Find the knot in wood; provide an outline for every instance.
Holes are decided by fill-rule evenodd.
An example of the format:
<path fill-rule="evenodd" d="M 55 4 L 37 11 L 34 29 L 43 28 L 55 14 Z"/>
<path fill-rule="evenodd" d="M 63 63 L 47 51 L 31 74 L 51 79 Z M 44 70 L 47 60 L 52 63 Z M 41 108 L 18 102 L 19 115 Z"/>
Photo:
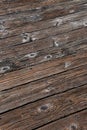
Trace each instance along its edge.
<path fill-rule="evenodd" d="M 57 18 L 53 21 L 55 26 L 60 26 L 62 24 L 63 20 L 58 18 Z"/>
<path fill-rule="evenodd" d="M 37 53 L 31 53 L 26 55 L 23 57 L 30 58 L 35 58 L 37 55 Z"/>
<path fill-rule="evenodd" d="M 58 41 L 54 41 L 54 47 L 59 47 L 59 42 Z"/>
<path fill-rule="evenodd" d="M 5 27 L 2 25 L 0 25 L 0 32 L 4 32 L 5 31 Z"/>
<path fill-rule="evenodd" d="M 31 42 L 32 41 L 29 33 L 24 33 L 20 35 L 23 37 L 22 41 L 23 43 L 27 42 Z"/>
<path fill-rule="evenodd" d="M 71 64 L 71 62 L 69 61 L 67 62 L 65 62 L 65 68 L 68 68 Z"/>
<path fill-rule="evenodd" d="M 86 27 L 87 27 L 87 21 L 82 23 L 84 24 L 83 25 Z"/>
<path fill-rule="evenodd" d="M 47 55 L 43 58 L 48 60 L 52 59 L 52 55 Z"/>
<path fill-rule="evenodd" d="M 52 106 L 49 102 L 48 104 L 45 104 L 41 106 L 38 108 L 38 112 L 45 112 L 52 108 Z"/>
<path fill-rule="evenodd" d="M 70 130 L 77 130 L 78 128 L 77 124 L 73 123 L 70 125 Z"/>
<path fill-rule="evenodd" d="M 9 69 L 10 71 L 10 66 L 2 66 L 4 67 L 0 67 L 0 73 L 4 73 L 8 71 Z"/>
<path fill-rule="evenodd" d="M 54 91 L 56 89 L 53 87 L 48 87 L 41 92 L 46 93 L 48 93 Z"/>

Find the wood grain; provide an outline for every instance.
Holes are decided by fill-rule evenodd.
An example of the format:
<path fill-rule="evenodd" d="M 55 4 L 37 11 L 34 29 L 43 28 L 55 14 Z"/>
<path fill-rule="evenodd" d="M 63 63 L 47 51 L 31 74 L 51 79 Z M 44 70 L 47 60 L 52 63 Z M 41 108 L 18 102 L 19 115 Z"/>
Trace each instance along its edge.
<path fill-rule="evenodd" d="M 63 130 L 87 130 L 87 0 L 0 0 L 0 130 Z"/>
<path fill-rule="evenodd" d="M 82 53 L 81 55 L 81 53 L 77 55 L 76 56 L 72 55 L 65 58 L 64 58 L 57 60 L 57 59 L 53 61 L 49 62 L 51 61 L 44 63 L 46 64 L 35 65 L 37 66 L 30 68 L 32 69 L 28 68 L 22 69 L 17 71 L 6 74 L 1 76 L 0 81 L 0 91 L 5 90 L 3 89 L 8 89 L 15 86 L 23 84 L 30 82 L 46 77 L 59 73 L 61 73 L 72 68 L 73 68 L 83 65 L 87 63 L 87 53 Z M 68 67 L 66 66 L 67 62 L 70 62 L 70 65 Z"/>
<path fill-rule="evenodd" d="M 1 129 L 12 130 L 10 129 L 17 130 L 30 129 L 30 130 L 41 126 L 47 123 L 71 114 L 72 113 L 76 113 L 74 112 L 80 111 L 87 108 L 87 85 L 86 85 L 81 88 L 78 88 L 74 90 L 72 90 L 63 94 L 55 95 L 39 101 L 33 103 L 22 107 L 12 111 L 6 113 L 0 116 L 0 127 Z"/>
<path fill-rule="evenodd" d="M 50 124 L 48 124 L 48 125 L 38 129 L 39 130 L 58 130 L 56 129 L 63 130 L 61 129 L 67 130 L 71 130 L 72 128 L 72 130 L 76 129 L 76 130 L 80 129 L 85 130 L 87 129 L 87 115 L 86 117 L 87 113 L 87 110 L 80 112 L 76 114 L 72 115 L 68 117 L 54 122 Z"/>
<path fill-rule="evenodd" d="M 46 98 L 47 96 L 51 96 L 51 95 L 59 93 L 63 93 L 64 92 L 78 87 L 82 87 L 82 85 L 87 84 L 87 65 L 82 66 L 63 73 L 54 75 L 37 81 L 30 83 L 28 83 L 24 85 L 17 86 L 17 87 L 6 90 L 0 92 L 0 113 L 2 113 L 12 109 L 16 108 L 25 104 L 33 102 L 39 100 L 43 98 Z"/>
<path fill-rule="evenodd" d="M 87 5 L 85 4 L 87 2 L 84 2 L 84 4 L 81 5 L 81 2 L 79 6 L 79 2 L 77 5 L 76 3 L 76 8 L 75 5 L 73 5 L 73 3 L 64 3 L 66 4 L 61 5 L 61 7 L 56 7 L 57 9 L 60 8 L 60 9 L 60 12 L 59 10 L 55 10 L 55 7 L 53 12 L 52 13 L 52 8 L 51 6 L 51 11 L 47 11 L 49 12 L 47 13 L 44 12 L 44 14 L 41 10 L 40 16 L 37 12 L 35 15 L 35 13 L 30 16 L 29 13 L 23 15 L 23 13 L 20 14 L 20 12 L 17 14 L 12 15 L 11 13 L 11 16 L 7 15 L 8 16 L 6 19 L 6 14 L 5 16 L 4 14 L 5 18 L 3 17 L 1 17 L 2 24 L 4 27 L 5 28 L 3 33 L 0 34 L 1 39 L 2 38 L 9 37 L 13 35 L 14 36 L 18 34 L 19 33 L 19 34 L 24 32 L 30 32 L 31 26 L 30 27 L 26 26 L 24 26 L 24 29 L 22 26 L 21 30 L 16 29 L 18 30 L 13 29 L 13 31 L 11 30 L 6 29 L 5 25 L 4 25 L 9 19 L 13 19 L 14 22 L 15 20 L 16 19 L 22 17 L 23 21 L 24 20 L 26 16 L 26 22 L 28 18 L 28 22 L 29 21 L 33 22 L 33 20 L 37 22 L 38 21 L 40 21 L 48 18 L 49 19 L 56 18 L 54 17 L 59 17 L 64 15 L 73 14 L 68 12 L 71 12 L 73 10 L 75 14 L 75 12 L 79 12 L 81 8 L 83 12 L 83 10 L 85 10 Z M 66 6 L 67 4 L 71 7 L 68 7 L 71 9 L 66 8 Z M 65 5 L 65 9 L 62 9 L 61 8 L 63 8 L 63 5 Z M 72 9 L 72 5 L 74 6 Z M 17 21 L 16 25 L 18 23 Z M 58 12 L 60 13 L 55 13 Z M 20 31 L 20 33 L 18 32 Z M 80 7 L 81 6 L 83 7 Z M 43 19 L 42 18 L 43 16 Z M 54 23 L 53 24 L 54 26 Z"/>

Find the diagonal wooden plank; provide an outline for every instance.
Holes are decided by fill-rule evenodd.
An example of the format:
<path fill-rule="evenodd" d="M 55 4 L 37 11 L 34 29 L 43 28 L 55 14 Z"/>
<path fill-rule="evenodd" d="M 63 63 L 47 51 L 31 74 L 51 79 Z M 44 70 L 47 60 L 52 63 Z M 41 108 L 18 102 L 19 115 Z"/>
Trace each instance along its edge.
<path fill-rule="evenodd" d="M 47 30 L 42 31 L 38 33 L 36 33 L 36 36 L 35 36 L 37 40 L 31 42 L 25 43 L 23 45 L 22 40 L 24 40 L 23 37 L 16 37 L 8 38 L 10 39 L 1 40 L 0 44 L 0 46 L 1 44 L 0 49 L 2 52 L 0 55 L 1 56 L 0 58 L 2 58 L 2 56 L 4 56 L 7 51 L 8 53 L 8 57 L 10 52 L 11 53 L 12 50 L 13 52 L 16 51 L 16 53 L 23 51 L 22 47 L 23 49 L 24 47 L 26 51 L 26 47 L 27 49 L 29 52 L 29 53 L 33 51 L 36 51 L 51 47 L 53 47 L 54 43 L 55 42 L 56 42 L 60 45 L 64 43 L 73 42 L 73 41 L 76 42 L 74 41 L 78 42 L 78 40 L 82 40 L 86 39 L 87 28 L 81 27 L 83 28 L 78 28 L 74 25 L 76 28 L 71 27 L 70 29 L 73 28 L 72 31 L 70 30 L 69 29 L 67 33 L 67 29 L 66 27 L 62 28 L 62 27 L 58 30 L 58 29 L 54 31 L 53 29 L 53 31 L 51 30 L 47 31 L 49 35 L 49 37 L 47 37 L 45 31 Z M 62 32 L 64 28 L 65 32 L 61 33 L 63 34 L 59 33 L 59 32 L 61 28 L 61 32 Z M 15 42 L 14 39 L 14 38 L 15 38 Z M 58 32 L 59 34 L 57 34 Z M 58 45 L 57 47 L 59 47 Z"/>
<path fill-rule="evenodd" d="M 0 128 L 5 130 L 12 130 L 10 129 L 17 130 L 23 130 L 27 128 L 30 130 L 34 129 L 35 128 L 39 127 L 55 120 L 57 120 L 65 116 L 67 116 L 73 113 L 75 113 L 82 110 L 87 108 L 87 85 L 86 85 L 81 88 L 78 88 L 74 90 L 72 90 L 63 94 L 57 95 L 52 96 L 42 100 L 36 102 L 22 107 L 9 112 L 5 113 L 0 116 Z"/>
<path fill-rule="evenodd" d="M 1 76 L 0 79 L 0 91 L 19 85 L 34 81 L 42 78 L 50 76 L 55 74 L 60 73 L 73 68 L 80 66 L 84 64 L 84 66 L 87 62 L 87 54 L 86 52 L 84 53 L 79 53 L 76 55 L 71 55 L 58 60 L 57 59 L 53 61 L 46 62 L 45 64 L 36 65 L 35 67 L 22 69 L 17 71 L 6 74 Z M 69 63 L 71 64 L 68 64 Z"/>
<path fill-rule="evenodd" d="M 66 22 L 67 20 L 67 22 L 80 19 L 81 17 L 85 17 L 86 15 L 86 9 L 83 10 L 79 12 L 73 13 L 63 16 L 50 19 L 42 21 L 38 21 L 38 22 L 31 23 L 27 20 L 22 19 L 24 18 L 19 18 L 6 20 L 2 19 L 4 20 L 4 25 L 6 29 L 11 30 L 16 29 L 17 31 L 19 27 L 20 29 L 23 28 L 23 30 L 25 25 L 25 28 L 29 28 L 29 32 L 30 32 L 42 29 L 48 28 L 56 25 L 56 23 L 58 19 L 61 20 L 62 18 L 63 23 L 61 21 L 61 25 Z"/>
<path fill-rule="evenodd" d="M 18 1 L 14 2 L 15 1 L 5 1 L 1 2 L 0 0 L 0 6 L 1 10 L 0 8 L 0 13 L 1 17 L 3 15 L 10 14 L 14 14 L 12 15 L 22 12 L 23 14 L 24 11 L 28 12 L 29 11 L 33 12 L 38 10 L 43 11 L 47 9 L 49 9 L 50 6 L 51 8 L 54 7 L 55 9 L 55 6 L 59 5 L 63 4 L 61 5 L 66 5 L 66 3 L 69 5 L 78 4 L 76 3 L 81 4 L 86 3 L 86 0 L 75 1 L 69 0 L 54 0 L 48 1 L 50 0 L 44 1 L 40 1 L 38 0 L 37 2 L 30 0 L 32 1 L 28 0 L 23 2 L 23 0 L 19 2 Z"/>
<path fill-rule="evenodd" d="M 37 41 L 31 44 L 23 44 L 22 46 L 22 44 L 18 46 L 18 45 L 9 48 L 9 47 L 5 49 L 6 48 L 1 48 L 0 50 L 3 52 L 0 54 L 0 58 L 2 61 L 2 59 L 14 57 L 15 59 L 15 55 L 17 58 L 17 53 L 21 58 L 24 55 L 31 53 L 36 53 L 34 52 L 38 53 L 38 51 L 42 51 L 48 49 L 47 53 L 51 53 L 49 51 L 53 48 L 57 50 L 61 49 L 65 47 L 69 48 L 73 47 L 72 48 L 76 45 L 78 46 L 79 42 L 81 42 L 82 40 L 82 42 L 86 41 L 87 31 L 87 29 L 86 28 L 82 28 L 80 29 L 71 31 L 71 32 L 66 33 L 58 35 L 52 36 L 52 38 L 49 38 Z M 71 47 L 70 45 L 71 43 Z M 42 53 L 43 55 L 43 52 Z"/>
<path fill-rule="evenodd" d="M 57 17 L 53 19 L 51 19 L 44 21 L 42 21 L 34 23 L 29 23 L 28 20 L 23 21 L 25 20 L 20 18 L 13 20 L 15 19 L 4 20 L 4 25 L 2 22 L 2 28 L 3 26 L 6 31 L 6 28 L 9 32 L 10 30 L 10 35 L 14 35 L 15 33 L 15 35 L 20 34 L 23 30 L 23 33 L 28 31 L 29 32 L 40 30 L 55 26 L 57 23 L 58 21 L 59 23 L 58 27 L 59 26 L 67 22 L 74 21 L 79 21 L 77 20 L 84 18 L 82 17 L 86 17 L 86 10 L 86 9 L 79 12 L 73 14 L 65 15 L 67 16 Z M 11 41 L 14 42 L 14 41 L 15 40 Z M 11 36 L 10 38 L 12 38 Z"/>
<path fill-rule="evenodd" d="M 4 33 L 0 33 L 0 37 L 3 38 L 10 37 L 8 36 L 14 36 L 18 34 L 18 31 L 22 32 L 22 33 L 25 32 L 25 30 L 24 32 L 25 28 L 21 28 L 23 29 L 20 31 L 19 29 L 17 32 L 17 28 L 14 33 L 12 30 L 10 30 L 6 29 L 4 25 L 3 26 L 3 21 L 5 23 L 6 20 L 7 22 L 6 15 L 5 18 L 1 17 L 2 23 L 1 21 L 3 29 L 2 32 Z M 18 15 L 17 16 L 19 19 L 21 16 L 24 20 L 25 18 L 28 19 L 28 22 L 30 17 L 31 24 L 33 20 L 37 22 L 38 21 L 42 20 L 42 17 L 44 17 L 44 19 L 43 20 L 48 18 L 48 19 L 53 18 L 53 17 L 52 18 L 50 14 L 52 14 L 52 12 L 49 14 L 46 15 L 46 13 L 43 14 L 42 12 L 43 15 L 41 16 L 39 16 L 38 12 L 36 15 L 35 13 L 33 17 L 33 15 L 29 16 L 29 12 L 27 15 L 28 15 L 27 17 L 24 13 L 24 16 L 22 12 L 22 16 L 20 14 Z M 65 5 L 65 10 L 64 10 L 61 12 L 58 11 L 59 13 L 57 13 L 62 15 L 58 15 L 60 16 L 64 15 L 62 14 L 65 13 L 65 15 L 72 14 L 68 12 L 71 12 L 73 10 L 71 5 L 70 10 L 66 8 L 66 7 Z M 87 4 L 83 4 L 80 6 L 82 6 L 81 8 L 77 3 L 78 8 L 77 6 L 74 10 L 76 9 L 76 12 L 80 11 L 80 7 L 82 10 L 85 10 L 87 5 Z M 15 16 L 11 15 L 13 16 L 8 16 L 8 20 L 11 19 L 15 20 L 16 19 L 13 19 L 17 17 Z M 30 25 L 29 28 L 27 25 L 26 30 L 26 32 L 30 32 L 30 27 L 31 29 Z M 55 10 L 55 15 L 54 15 L 54 12 L 53 15 L 55 17 L 57 17 L 59 16 L 55 16 L 56 14 L 57 15 L 56 11 L 57 12 L 57 10 Z M 48 15 L 49 16 L 51 17 L 49 18 Z M 75 6 L 74 4 L 73 6 Z M 75 11 L 74 12 L 75 14 Z M 10 17 L 12 18 L 9 18 Z M 13 32 L 13 35 L 12 34 Z"/>
<path fill-rule="evenodd" d="M 54 36 L 56 42 L 53 42 L 51 39 L 49 44 L 49 38 L 46 43 L 46 44 L 42 44 L 42 42 L 32 45 L 31 43 L 31 46 L 27 44 L 25 45 L 17 46 L 8 50 L 3 50 L 1 55 L 0 58 L 1 62 L 0 63 L 0 68 L 9 67 L 9 69 L 1 71 L 0 70 L 0 74 L 2 74 L 8 72 L 9 72 L 20 69 L 27 67 L 35 66 L 35 65 L 48 62 L 49 60 L 53 61 L 52 60 L 63 58 L 67 56 L 77 54 L 81 52 L 81 53 L 86 51 L 87 49 L 86 31 L 85 29 L 81 29 L 62 35 L 59 36 L 61 37 Z M 82 31 L 84 32 L 82 35 Z M 75 42 L 72 41 L 74 40 Z M 45 41 L 43 42 L 44 43 L 45 43 Z M 57 45 L 58 43 L 58 47 Z M 69 38 L 66 38 L 67 37 Z"/>
<path fill-rule="evenodd" d="M 74 130 L 81 129 L 86 130 L 87 124 L 86 112 L 84 113 L 85 110 L 87 110 L 87 37 L 87 1 L 85 0 L 36 0 L 0 0 L 0 130 L 22 130 L 49 129 L 60 129 Z M 83 117 L 80 117 L 77 122 L 76 113 Z M 29 57 L 32 56 L 32 52 L 34 57 L 30 59 Z M 63 125 L 59 126 L 56 124 L 60 123 L 59 122 Z M 84 117 L 84 127 L 83 124 L 83 119 Z M 57 127 L 54 127 L 55 124 Z M 66 123 L 66 127 L 64 126 Z"/>
<path fill-rule="evenodd" d="M 61 93 L 62 93 L 71 89 L 78 88 L 76 87 L 80 87 L 84 84 L 87 84 L 87 65 L 83 65 L 83 66 L 76 68 L 60 74 L 54 75 L 50 77 L 45 78 L 41 80 L 40 80 L 30 83 L 23 85 L 21 85 L 17 87 L 7 90 L 5 90 L 1 92 L 0 93 L 0 113 L 2 113 L 18 107 L 23 105 L 29 103 L 39 100 L 43 98 L 47 98 L 45 97 L 50 96 L 54 94 Z"/>
<path fill-rule="evenodd" d="M 68 129 L 66 130 L 70 130 L 73 129 L 71 130 L 77 129 L 75 130 L 79 129 L 86 130 L 87 128 L 87 108 L 86 110 L 78 113 L 65 118 L 54 122 L 45 126 L 38 129 L 39 130 L 58 130 L 56 129 L 61 130 L 65 129 L 64 130 Z M 28 130 L 28 128 L 25 129 Z"/>

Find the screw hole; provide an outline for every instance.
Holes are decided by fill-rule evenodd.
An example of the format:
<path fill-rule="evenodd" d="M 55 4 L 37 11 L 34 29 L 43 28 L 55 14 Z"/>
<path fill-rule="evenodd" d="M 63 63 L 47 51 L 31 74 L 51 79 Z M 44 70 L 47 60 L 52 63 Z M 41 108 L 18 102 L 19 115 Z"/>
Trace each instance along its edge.
<path fill-rule="evenodd" d="M 3 73 L 11 69 L 10 68 L 9 66 L 5 66 L 0 68 L 0 73 Z"/>
<path fill-rule="evenodd" d="M 48 109 L 48 106 L 47 105 L 43 105 L 43 107 L 42 105 L 40 109 L 44 111 Z"/>
<path fill-rule="evenodd" d="M 49 103 L 47 104 L 45 104 L 41 106 L 38 108 L 38 112 L 44 112 L 42 111 L 46 112 L 54 107 L 53 106 L 53 105 Z"/>
<path fill-rule="evenodd" d="M 51 59 L 52 57 L 52 55 L 49 55 L 45 56 L 45 59 Z"/>
<path fill-rule="evenodd" d="M 76 124 L 72 124 L 70 128 L 70 130 L 77 130 L 77 125 Z"/>
<path fill-rule="evenodd" d="M 3 70 L 8 70 L 8 68 L 6 67 L 4 67 Z"/>
<path fill-rule="evenodd" d="M 84 26 L 87 26 L 87 22 L 86 23 L 85 21 Z"/>
<path fill-rule="evenodd" d="M 35 58 L 37 55 L 37 53 L 31 53 L 24 56 L 30 58 Z"/>

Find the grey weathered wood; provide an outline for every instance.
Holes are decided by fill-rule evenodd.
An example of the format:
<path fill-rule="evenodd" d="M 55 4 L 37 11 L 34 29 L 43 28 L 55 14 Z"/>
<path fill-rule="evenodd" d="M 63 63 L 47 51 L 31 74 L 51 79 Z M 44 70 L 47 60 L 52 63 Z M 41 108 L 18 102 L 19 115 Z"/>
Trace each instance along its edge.
<path fill-rule="evenodd" d="M 85 0 L 0 0 L 0 130 L 46 130 L 58 130 L 56 129 L 63 130 L 86 130 L 87 128 L 87 117 L 86 119 L 87 111 L 87 1 Z"/>
<path fill-rule="evenodd" d="M 65 6 L 65 9 L 61 9 L 61 8 L 63 8 L 63 5 L 60 6 L 60 10 L 57 9 L 56 11 L 54 7 L 54 11 L 53 12 L 52 11 L 47 11 L 47 13 L 41 13 L 41 16 L 40 17 L 38 13 L 36 15 L 34 14 L 34 16 L 32 14 L 30 18 L 31 20 L 30 20 L 32 22 L 35 16 L 35 19 L 37 19 L 36 21 L 40 19 L 40 20 L 44 20 L 46 16 L 46 19 L 48 18 L 48 19 L 54 18 L 59 16 L 62 16 L 62 15 L 72 14 L 68 12 L 71 12 L 72 10 L 74 10 L 74 13 L 80 11 L 80 9 L 85 10 L 87 5 L 85 4 L 86 2 L 84 2 L 84 4 L 81 5 L 81 2 L 79 6 L 79 3 L 76 4 L 76 8 L 75 5 L 73 5 L 73 2 L 70 3 L 64 3 Z M 26 31 L 26 32 L 30 32 L 30 29 L 31 27 L 24 27 L 24 28 L 22 27 L 21 30 L 16 30 L 15 29 L 12 31 L 12 30 L 11 31 L 7 29 L 3 32 L 3 34 L 0 34 L 0 36 L 1 38 L 4 38 L 9 36 L 12 36 L 12 32 L 13 32 L 13 36 L 18 34 L 19 31 L 22 33 Z M 18 14 L 15 14 L 10 16 L 8 15 L 8 19 L 13 19 L 14 20 L 14 18 L 16 18 L 16 15 L 18 19 L 19 17 L 24 17 L 25 20 L 25 16 L 27 20 L 27 17 L 29 18 L 30 15 L 29 15 L 29 13 L 27 14 L 28 16 L 26 16 L 26 14 L 24 14 L 24 16 L 23 16 L 23 13 L 22 14 L 20 14 L 20 12 Z M 5 18 L 2 17 L 0 18 L 2 19 L 1 22 L 3 19 L 6 19 L 6 20 L 3 21 L 7 21 L 7 19 L 6 19 L 6 15 Z M 70 6 L 71 6 L 66 8 L 67 4 Z M 52 7 L 51 7 L 51 10 L 52 10 Z M 43 19 L 41 19 L 43 17 Z M 25 28 L 27 29 L 25 30 Z M 13 32 L 14 30 L 15 32 Z M 55 13 L 58 12 L 58 13 Z M 72 6 L 74 6 L 72 7 Z M 69 9 L 69 8 L 71 8 Z M 59 14 L 57 15 L 57 14 Z M 62 14 L 60 15 L 60 14 Z M 9 17 L 11 17 L 9 18 Z M 80 6 L 81 6 L 81 7 Z M 57 7 L 58 8 L 58 7 Z M 19 15 L 18 14 L 19 14 Z M 53 15 L 52 14 L 53 14 Z M 22 15 L 22 16 L 21 15 Z M 53 16 L 53 17 L 52 17 Z M 41 17 L 41 18 L 40 18 Z M 32 18 L 32 19 L 31 19 Z M 3 23 L 3 22 L 2 22 Z M 5 28 L 5 27 L 4 27 Z M 20 28 L 19 28 L 20 29 Z"/>
<path fill-rule="evenodd" d="M 59 73 L 63 72 L 70 69 L 83 65 L 87 63 L 87 53 L 79 53 L 76 55 L 70 55 L 64 58 L 60 58 L 58 61 L 57 59 L 52 61 L 46 62 L 47 63 L 37 65 L 31 68 L 27 68 L 16 71 L 9 73 L 6 74 L 1 76 L 0 79 L 0 91 L 5 90 L 3 89 L 8 89 L 18 85 L 24 84 L 30 82 L 46 77 Z M 71 63 L 70 65 L 66 65 L 68 61 L 70 63 Z"/>

